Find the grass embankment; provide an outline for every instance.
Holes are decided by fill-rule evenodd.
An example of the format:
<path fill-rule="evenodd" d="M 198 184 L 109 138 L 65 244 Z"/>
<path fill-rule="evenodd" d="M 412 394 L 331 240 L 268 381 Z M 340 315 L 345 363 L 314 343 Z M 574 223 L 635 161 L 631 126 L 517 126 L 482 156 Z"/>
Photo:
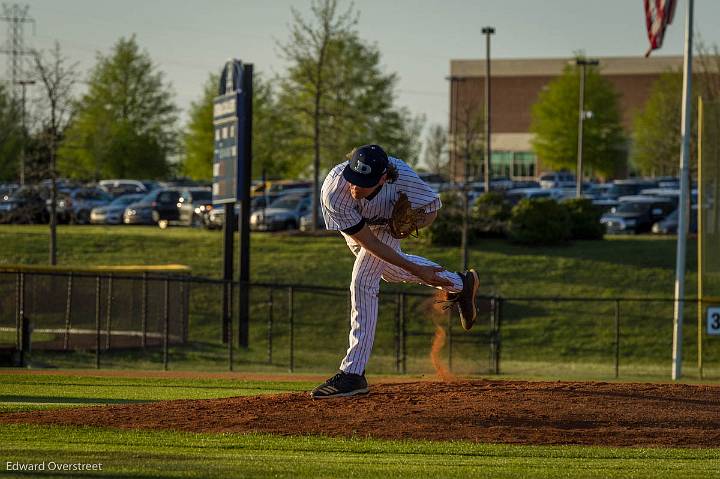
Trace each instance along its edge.
<path fill-rule="evenodd" d="M 482 294 L 498 294 L 505 297 L 583 297 L 584 301 L 564 302 L 513 300 L 504 305 L 502 335 L 502 370 L 526 374 L 612 376 L 615 344 L 615 303 L 599 301 L 612 297 L 671 298 L 673 293 L 675 252 L 675 238 L 645 237 L 611 237 L 605 240 L 539 248 L 520 246 L 497 240 L 481 241 L 470 250 L 470 263 L 480 274 Z M 191 266 L 195 275 L 219 278 L 222 262 L 222 234 L 178 227 L 164 231 L 143 227 L 59 227 L 59 263 L 68 266 L 181 263 Z M 348 287 L 354 258 L 340 237 L 252 234 L 251 280 L 256 281 Z M 302 370 L 326 370 L 334 367 L 347 346 L 346 298 L 338 296 L 295 293 L 296 367 Z M 668 369 L 672 334 L 672 303 L 620 303 L 620 375 L 645 375 Z M 220 296 L 218 287 L 193 286 L 191 301 L 191 347 L 172 347 L 170 367 L 217 369 L 226 367 L 225 348 L 219 340 Z M 268 361 L 268 290 L 252 291 L 250 350 L 236 353 L 236 359 L 246 367 L 262 370 L 285 370 L 289 362 L 286 290 L 275 291 L 272 362 Z M 47 259 L 47 226 L 4 226 L 0 228 L 0 263 L 44 264 Z M 487 372 L 487 322 L 482 322 L 468 335 L 454 325 L 453 367 L 460 372 L 481 373 Z M 408 305 L 408 369 L 416 372 L 430 370 L 427 356 L 433 328 L 422 301 L 411 299 Z M 378 372 L 395 371 L 394 296 L 382 296 L 375 351 L 369 367 Z M 452 270 L 459 268 L 459 248 L 434 247 L 414 238 L 403 243 L 405 251 L 432 259 Z M 103 353 L 103 367 L 158 367 L 161 357 L 156 349 L 140 355 L 133 351 Z M 694 364 L 696 351 L 695 305 L 687 305 L 684 349 L 688 368 Z M 39 362 L 63 366 L 92 366 L 92 353 L 36 356 Z M 708 339 L 705 345 L 706 368 L 713 375 L 720 364 L 720 347 Z M 688 295 L 695 293 L 695 243 L 688 244 Z M 428 291 L 418 286 L 383 285 L 381 290 Z"/>

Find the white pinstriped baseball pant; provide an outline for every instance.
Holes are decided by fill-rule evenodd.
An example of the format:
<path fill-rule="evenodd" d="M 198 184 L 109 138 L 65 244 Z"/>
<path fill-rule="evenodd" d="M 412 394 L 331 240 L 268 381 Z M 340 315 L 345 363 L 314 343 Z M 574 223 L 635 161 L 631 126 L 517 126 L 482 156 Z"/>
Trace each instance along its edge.
<path fill-rule="evenodd" d="M 349 346 L 345 358 L 341 361 L 340 369 L 346 373 L 363 374 L 372 350 L 378 314 L 379 291 L 381 278 L 387 282 L 403 282 L 424 284 L 420 279 L 401 268 L 383 261 L 344 235 L 352 252 L 356 255 L 350 288 L 351 294 L 351 308 Z M 394 238 L 384 229 L 373 229 L 379 240 L 396 250 L 406 259 L 414 263 L 429 266 L 440 266 L 425 258 L 403 253 L 400 248 L 400 240 Z M 453 282 L 453 286 L 440 288 L 450 292 L 460 292 L 463 287 L 461 278 L 456 272 L 444 271 L 438 275 Z"/>

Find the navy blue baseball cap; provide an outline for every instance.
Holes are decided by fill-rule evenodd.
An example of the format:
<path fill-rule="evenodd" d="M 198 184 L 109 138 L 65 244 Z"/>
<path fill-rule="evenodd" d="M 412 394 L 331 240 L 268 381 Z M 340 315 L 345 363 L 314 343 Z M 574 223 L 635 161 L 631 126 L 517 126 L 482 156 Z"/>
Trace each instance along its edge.
<path fill-rule="evenodd" d="M 353 152 L 348 164 L 343 171 L 343 177 L 350 183 L 357 186 L 367 188 L 377 185 L 382 175 L 386 173 L 389 161 L 386 153 L 380 146 L 372 144 L 358 147 Z"/>

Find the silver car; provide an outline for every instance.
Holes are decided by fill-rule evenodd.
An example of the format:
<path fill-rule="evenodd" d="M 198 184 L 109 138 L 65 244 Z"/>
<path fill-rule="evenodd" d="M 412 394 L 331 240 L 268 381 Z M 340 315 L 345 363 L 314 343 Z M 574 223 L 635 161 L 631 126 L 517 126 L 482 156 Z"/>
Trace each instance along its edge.
<path fill-rule="evenodd" d="M 271 203 L 267 208 L 261 209 L 251 214 L 250 219 L 250 229 L 258 231 L 272 231 L 298 229 L 300 222 L 300 218 L 310 210 L 312 198 L 307 194 L 296 194 L 290 193 L 280 197 Z"/>
<path fill-rule="evenodd" d="M 93 208 L 90 215 L 90 222 L 93 224 L 123 224 L 123 214 L 126 208 L 131 204 L 139 201 L 146 195 L 142 194 L 129 194 L 118 197 L 109 204 L 105 206 Z"/>

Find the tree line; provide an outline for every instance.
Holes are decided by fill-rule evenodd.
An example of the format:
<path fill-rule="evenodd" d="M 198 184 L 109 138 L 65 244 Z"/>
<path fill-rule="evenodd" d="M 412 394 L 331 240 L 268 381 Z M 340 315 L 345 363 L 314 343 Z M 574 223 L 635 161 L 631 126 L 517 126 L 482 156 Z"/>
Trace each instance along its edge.
<path fill-rule="evenodd" d="M 29 181 L 57 175 L 86 180 L 121 178 L 154 179 L 176 177 L 210 180 L 213 154 L 212 101 L 217 92 L 218 75 L 210 71 L 202 91 L 190 106 L 186 125 L 178 125 L 179 112 L 172 88 L 156 63 L 133 36 L 119 39 L 108 53 L 98 52 L 94 66 L 83 80 L 76 63 L 64 56 L 58 43 L 49 52 L 36 52 L 33 57 L 36 97 L 28 106 L 24 122 L 20 102 L 0 83 L 0 182 L 17 180 L 21 155 Z M 355 146 L 370 141 L 382 144 L 395 155 L 417 166 L 419 161 L 424 118 L 397 104 L 397 74 L 384 71 L 378 47 L 362 39 L 357 30 L 359 15 L 352 5 L 342 11 L 337 0 L 314 0 L 307 18 L 293 8 L 288 38 L 277 44 L 288 65 L 286 72 L 270 77 L 256 69 L 253 104 L 253 176 L 317 178 Z M 611 178 L 629 160 L 631 170 L 639 174 L 676 175 L 680 147 L 681 71 L 667 71 L 653 84 L 647 102 L 635 115 L 631 133 L 622 129 L 619 94 L 598 67 L 587 67 L 584 108 L 593 114 L 584 124 L 584 157 L 587 173 Z M 579 71 L 570 65 L 541 92 L 532 109 L 533 150 L 548 168 L 574 170 L 577 155 Z M 479 105 L 468 105 L 457 114 L 455 146 L 458 157 L 469 162 L 471 174 L 478 177 L 483 158 L 484 122 Z M 694 95 L 715 103 L 720 95 L 718 50 L 699 43 L 693 86 Z M 449 132 L 445 126 L 435 124 L 426 129 L 424 169 L 449 176 Z M 75 95 L 79 84 L 85 85 L 84 93 Z"/>
<path fill-rule="evenodd" d="M 34 70 L 37 85 L 42 92 L 33 104 L 25 126 L 21 122 L 20 103 L 6 87 L 0 86 L 0 180 L 14 180 L 18 178 L 19 158 L 23 150 L 29 179 L 41 180 L 52 174 L 78 179 L 125 178 L 157 179 L 182 176 L 200 180 L 211 179 L 213 151 L 212 102 L 217 93 L 218 75 L 210 71 L 201 95 L 190 105 L 187 125 L 178 125 L 179 112 L 172 88 L 157 64 L 139 44 L 135 36 L 119 39 L 108 52 L 98 52 L 94 65 L 83 81 L 76 65 L 63 55 L 58 43 L 51 52 L 36 52 Z M 397 74 L 384 71 L 378 47 L 361 38 L 357 30 L 359 15 L 352 5 L 342 12 L 336 0 L 315 0 L 308 18 L 293 8 L 288 39 L 277 44 L 289 66 L 284 73 L 271 77 L 255 72 L 253 106 L 253 170 L 256 177 L 265 172 L 272 177 L 311 177 L 341 161 L 353 147 L 371 140 L 383 144 L 395 155 L 416 164 L 419 154 L 419 139 L 425 120 L 397 104 Z M 57 84 L 42 82 L 43 72 L 56 75 Z M 86 85 L 83 94 L 74 95 L 80 83 Z M 56 170 L 49 171 L 56 158 Z"/>

